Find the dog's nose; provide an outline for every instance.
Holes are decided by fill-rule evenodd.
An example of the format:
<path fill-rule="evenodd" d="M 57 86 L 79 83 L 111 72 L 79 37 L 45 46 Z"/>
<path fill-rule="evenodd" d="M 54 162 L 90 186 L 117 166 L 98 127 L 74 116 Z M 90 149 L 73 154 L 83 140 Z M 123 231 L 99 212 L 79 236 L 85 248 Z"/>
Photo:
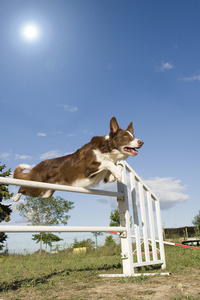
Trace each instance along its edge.
<path fill-rule="evenodd" d="M 138 141 L 138 147 L 143 147 L 141 146 L 145 143 L 143 141 L 139 140 Z"/>

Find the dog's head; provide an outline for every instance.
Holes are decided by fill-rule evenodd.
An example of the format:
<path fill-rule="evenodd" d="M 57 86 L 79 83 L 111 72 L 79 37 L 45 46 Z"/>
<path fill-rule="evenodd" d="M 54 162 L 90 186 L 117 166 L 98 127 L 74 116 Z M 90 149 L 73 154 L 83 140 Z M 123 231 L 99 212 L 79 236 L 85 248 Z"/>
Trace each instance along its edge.
<path fill-rule="evenodd" d="M 110 132 L 109 136 L 112 141 L 113 147 L 113 148 L 118 150 L 119 151 L 124 155 L 129 156 L 136 156 L 138 153 L 138 149 L 142 147 L 143 143 L 140 139 L 135 138 L 134 133 L 133 126 L 132 122 L 129 124 L 126 130 L 121 129 L 117 122 L 116 118 L 114 117 L 113 117 L 110 122 Z"/>

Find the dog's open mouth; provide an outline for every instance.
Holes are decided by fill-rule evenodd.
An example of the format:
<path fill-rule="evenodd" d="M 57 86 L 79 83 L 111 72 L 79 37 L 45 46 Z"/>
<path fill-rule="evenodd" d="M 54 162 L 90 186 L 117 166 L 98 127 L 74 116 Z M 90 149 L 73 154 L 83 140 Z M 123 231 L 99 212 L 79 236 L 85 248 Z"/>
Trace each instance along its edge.
<path fill-rule="evenodd" d="M 136 148 L 125 147 L 122 149 L 130 155 L 134 155 L 134 156 L 138 154 L 138 150 L 137 152 Z"/>

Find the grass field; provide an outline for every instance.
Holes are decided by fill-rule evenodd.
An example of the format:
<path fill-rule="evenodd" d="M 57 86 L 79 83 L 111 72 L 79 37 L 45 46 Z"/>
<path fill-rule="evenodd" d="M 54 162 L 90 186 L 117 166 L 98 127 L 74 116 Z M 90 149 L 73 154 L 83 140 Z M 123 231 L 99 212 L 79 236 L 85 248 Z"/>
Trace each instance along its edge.
<path fill-rule="evenodd" d="M 172 246 L 165 246 L 167 266 L 166 272 L 173 274 L 169 276 L 145 276 L 129 278 L 102 278 L 98 274 L 118 273 L 122 273 L 122 269 L 119 246 L 109 247 L 103 246 L 97 251 L 90 251 L 85 254 L 73 255 L 71 250 L 64 250 L 56 254 L 44 254 L 40 256 L 37 254 L 0 256 L 0 300 L 19 299 L 69 299 L 73 300 L 96 299 L 160 299 L 164 300 L 167 299 L 173 300 L 186 299 L 195 300 L 200 299 L 200 287 L 199 283 L 200 275 L 200 250 L 193 250 L 180 248 Z M 139 272 L 161 272 L 158 268 L 150 268 L 139 270 Z"/>

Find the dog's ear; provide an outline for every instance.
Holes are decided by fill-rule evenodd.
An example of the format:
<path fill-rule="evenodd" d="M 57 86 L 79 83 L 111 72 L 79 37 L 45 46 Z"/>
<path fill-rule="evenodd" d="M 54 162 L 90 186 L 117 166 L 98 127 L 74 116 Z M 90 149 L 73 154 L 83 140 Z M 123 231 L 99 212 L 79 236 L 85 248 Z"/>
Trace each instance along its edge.
<path fill-rule="evenodd" d="M 132 121 L 128 126 L 126 130 L 133 134 L 134 131 Z"/>
<path fill-rule="evenodd" d="M 110 122 L 110 132 L 114 132 L 113 133 L 117 132 L 118 129 L 121 129 L 117 122 L 116 118 L 114 117 L 113 116 Z"/>

